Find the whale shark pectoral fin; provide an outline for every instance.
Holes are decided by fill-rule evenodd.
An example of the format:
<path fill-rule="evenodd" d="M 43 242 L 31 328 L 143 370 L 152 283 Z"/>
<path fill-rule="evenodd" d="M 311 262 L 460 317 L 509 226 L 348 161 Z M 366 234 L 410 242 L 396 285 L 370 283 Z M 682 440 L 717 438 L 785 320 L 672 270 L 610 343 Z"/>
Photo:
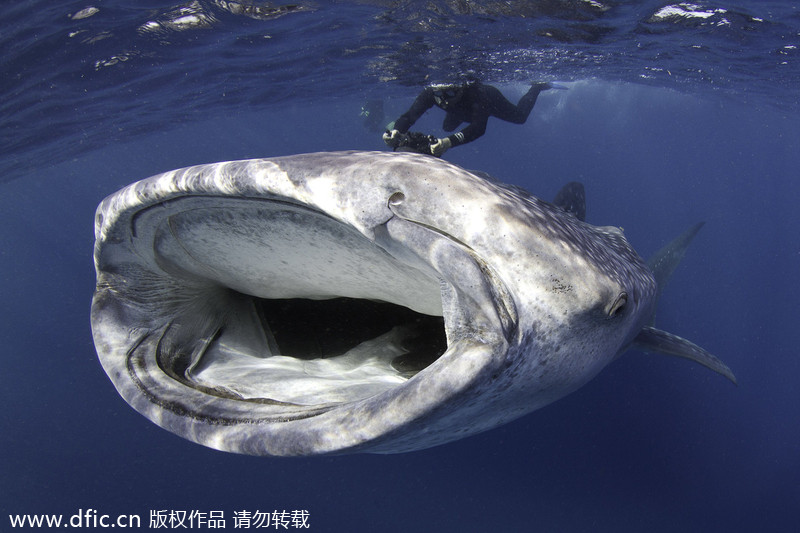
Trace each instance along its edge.
<path fill-rule="evenodd" d="M 728 366 L 716 357 L 702 348 L 680 337 L 652 327 L 645 326 L 634 340 L 634 345 L 644 350 L 682 357 L 692 360 L 724 376 L 737 385 L 736 378 Z"/>
<path fill-rule="evenodd" d="M 676 268 L 683 258 L 688 247 L 691 242 L 703 226 L 705 222 L 701 222 L 694 225 L 662 248 L 650 257 L 647 263 L 653 274 L 657 282 L 659 293 L 661 292 Z"/>
<path fill-rule="evenodd" d="M 649 258 L 647 263 L 656 281 L 657 290 L 656 301 L 660 299 L 662 293 L 666 285 L 673 273 L 684 257 L 689 245 L 706 222 L 699 222 L 688 229 L 660 249 Z M 655 324 L 656 313 L 654 309 L 648 324 L 652 326 Z"/>

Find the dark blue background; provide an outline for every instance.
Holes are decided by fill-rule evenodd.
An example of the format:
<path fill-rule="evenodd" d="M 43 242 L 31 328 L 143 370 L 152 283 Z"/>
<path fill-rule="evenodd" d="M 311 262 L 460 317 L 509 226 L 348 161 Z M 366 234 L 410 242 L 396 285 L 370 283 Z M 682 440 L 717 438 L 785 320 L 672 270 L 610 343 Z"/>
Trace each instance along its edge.
<path fill-rule="evenodd" d="M 657 326 L 691 339 L 721 357 L 737 374 L 739 387 L 691 362 L 631 351 L 570 397 L 501 428 L 438 448 L 404 455 L 284 459 L 256 458 L 219 453 L 177 438 L 141 417 L 124 403 L 104 374 L 93 350 L 88 317 L 94 278 L 92 259 L 94 209 L 101 199 L 127 183 L 176 167 L 220 160 L 338 149 L 383 149 L 379 135 L 364 128 L 359 120 L 360 98 L 327 100 L 307 105 L 296 104 L 158 132 L 129 144 L 110 147 L 58 166 L 33 168 L 28 176 L 2 185 L 0 216 L 3 309 L 0 341 L 3 351 L 0 448 L 0 525 L 9 513 L 73 513 L 79 508 L 147 516 L 151 509 L 224 511 L 230 522 L 234 510 L 308 509 L 313 531 L 795 531 L 800 517 L 800 418 L 798 414 L 800 263 L 800 124 L 797 114 L 637 86 L 582 82 L 565 92 L 544 93 L 526 126 L 491 122 L 485 138 L 446 154 L 452 162 L 484 171 L 550 199 L 565 181 L 580 179 L 587 187 L 589 223 L 623 226 L 630 241 L 645 257 L 693 223 L 707 221 L 663 296 Z M 388 116 L 401 112 L 414 96 L 411 89 L 405 97 L 386 103 Z M 434 129 L 442 117 L 432 110 L 420 128 Z M 513 100 L 523 88 L 502 87 Z"/>

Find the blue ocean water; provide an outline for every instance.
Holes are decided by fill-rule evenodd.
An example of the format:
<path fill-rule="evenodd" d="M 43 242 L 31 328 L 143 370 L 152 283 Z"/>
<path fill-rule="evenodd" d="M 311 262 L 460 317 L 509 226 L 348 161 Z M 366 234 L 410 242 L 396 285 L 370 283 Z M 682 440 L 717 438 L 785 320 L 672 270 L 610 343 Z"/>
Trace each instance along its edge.
<path fill-rule="evenodd" d="M 800 517 L 800 418 L 798 302 L 800 298 L 800 149 L 800 8 L 790 1 L 673 3 L 662 1 L 419 2 L 415 1 L 305 2 L 284 5 L 261 2 L 200 1 L 148 2 L 18 2 L 0 7 L 0 173 L 3 380 L 0 443 L 0 531 L 10 529 L 9 514 L 61 513 L 68 517 L 81 509 L 141 515 L 146 526 L 152 510 L 224 512 L 232 529 L 234 511 L 308 510 L 312 531 L 795 531 Z M 660 300 L 658 326 L 695 341 L 723 359 L 737 373 L 739 387 L 690 362 L 630 351 L 578 392 L 502 428 L 430 450 L 394 456 L 363 455 L 289 460 L 235 456 L 202 448 L 158 428 L 128 407 L 107 379 L 95 356 L 87 315 L 95 281 L 92 260 L 94 208 L 102 198 L 131 182 L 171 168 L 214 161 L 341 149 L 386 149 L 377 130 L 360 115 L 365 101 L 381 101 L 387 122 L 406 110 L 423 84 L 454 79 L 467 72 L 499 87 L 512 101 L 521 97 L 531 80 L 556 80 L 569 90 L 543 92 L 526 125 L 490 121 L 485 137 L 447 153 L 445 158 L 466 168 L 479 169 L 549 200 L 567 180 L 586 184 L 589 223 L 620 226 L 644 258 L 696 221 L 707 222 Z M 414 128 L 441 135 L 442 113 L 432 109 Z"/>

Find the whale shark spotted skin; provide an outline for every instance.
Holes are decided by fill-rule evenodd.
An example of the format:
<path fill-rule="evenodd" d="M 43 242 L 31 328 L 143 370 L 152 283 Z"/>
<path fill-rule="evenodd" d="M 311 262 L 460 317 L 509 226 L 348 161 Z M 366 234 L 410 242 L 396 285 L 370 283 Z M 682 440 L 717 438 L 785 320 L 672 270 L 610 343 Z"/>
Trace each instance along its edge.
<path fill-rule="evenodd" d="M 658 293 L 699 226 L 658 252 L 653 266 L 644 263 L 617 228 L 596 227 L 581 221 L 583 188 L 572 184 L 553 205 L 515 188 L 432 157 L 407 153 L 340 152 L 216 163 L 171 171 L 133 184 L 105 199 L 97 209 L 95 256 L 97 283 L 90 316 L 99 361 L 123 398 L 149 420 L 187 439 L 220 450 L 257 455 L 306 455 L 361 452 L 396 453 L 431 447 L 493 428 L 544 406 L 578 389 L 632 345 L 692 359 L 734 380 L 731 370 L 704 349 L 651 326 Z"/>

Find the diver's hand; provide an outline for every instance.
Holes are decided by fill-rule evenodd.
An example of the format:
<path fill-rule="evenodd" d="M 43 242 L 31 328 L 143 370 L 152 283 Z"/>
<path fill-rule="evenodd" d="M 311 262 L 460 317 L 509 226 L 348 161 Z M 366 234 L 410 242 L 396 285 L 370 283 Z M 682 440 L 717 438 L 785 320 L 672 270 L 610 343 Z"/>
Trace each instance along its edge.
<path fill-rule="evenodd" d="M 437 157 L 441 157 L 445 152 L 452 147 L 452 142 L 448 137 L 442 138 L 436 140 L 438 141 L 430 145 L 430 150 L 431 154 Z"/>
<path fill-rule="evenodd" d="M 399 145 L 400 141 L 400 134 L 399 130 L 394 129 L 390 131 L 386 131 L 383 135 L 383 139 L 386 144 L 390 147 L 395 148 Z"/>

